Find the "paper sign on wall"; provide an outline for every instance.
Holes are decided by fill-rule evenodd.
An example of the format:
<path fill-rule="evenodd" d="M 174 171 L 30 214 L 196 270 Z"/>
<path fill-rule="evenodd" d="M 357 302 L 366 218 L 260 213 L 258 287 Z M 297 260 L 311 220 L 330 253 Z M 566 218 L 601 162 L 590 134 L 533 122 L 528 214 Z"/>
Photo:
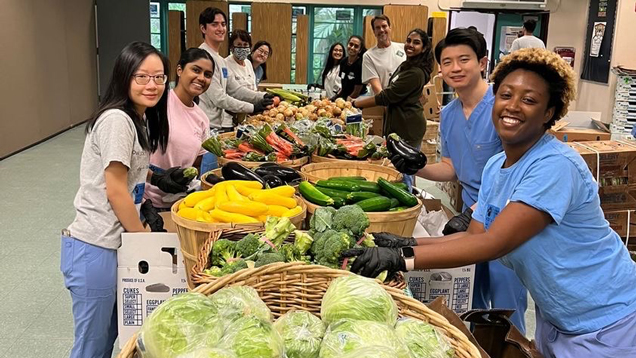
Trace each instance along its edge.
<path fill-rule="evenodd" d="M 599 57 L 600 50 L 604 35 L 606 26 L 606 22 L 595 22 L 593 29 L 594 33 L 591 41 L 590 56 L 593 57 Z"/>

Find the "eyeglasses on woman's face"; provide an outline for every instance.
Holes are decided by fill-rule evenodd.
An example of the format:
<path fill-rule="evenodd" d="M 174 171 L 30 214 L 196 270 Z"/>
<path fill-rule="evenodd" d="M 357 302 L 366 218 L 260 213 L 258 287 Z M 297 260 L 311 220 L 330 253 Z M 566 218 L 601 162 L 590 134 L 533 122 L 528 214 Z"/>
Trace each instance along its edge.
<path fill-rule="evenodd" d="M 165 85 L 167 81 L 167 75 L 164 74 L 160 75 L 153 75 L 155 76 L 144 74 L 134 74 L 133 77 L 135 81 L 138 85 L 146 85 L 150 82 L 151 78 L 152 78 L 156 85 Z"/>

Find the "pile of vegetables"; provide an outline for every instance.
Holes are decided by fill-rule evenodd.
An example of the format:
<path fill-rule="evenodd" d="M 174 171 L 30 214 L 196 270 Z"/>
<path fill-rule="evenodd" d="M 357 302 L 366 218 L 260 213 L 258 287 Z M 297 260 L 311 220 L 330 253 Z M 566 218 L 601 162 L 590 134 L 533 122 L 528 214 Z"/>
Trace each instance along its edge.
<path fill-rule="evenodd" d="M 327 206 L 340 207 L 346 204 L 352 204 L 360 207 L 363 211 L 368 212 L 399 211 L 416 206 L 418 203 L 416 196 L 408 192 L 405 184 L 401 183 L 392 183 L 384 179 L 380 178 L 376 182 L 368 181 L 363 177 L 334 177 L 327 180 L 319 180 L 315 186 L 306 181 L 301 182 L 299 186 L 299 191 L 303 198 L 314 204 L 322 206 Z"/>
<path fill-rule="evenodd" d="M 142 327 L 137 342 L 142 358 L 360 358 L 449 358 L 454 356 L 454 351 L 448 339 L 433 326 L 425 322 L 409 318 L 398 319 L 398 307 L 391 297 L 376 281 L 355 275 L 335 279 L 326 291 L 321 304 L 321 319 L 309 312 L 293 310 L 273 321 L 272 313 L 253 288 L 244 286 L 235 286 L 222 289 L 207 298 L 204 294 L 189 292 L 173 297 L 163 303 L 147 318 Z"/>
<path fill-rule="evenodd" d="M 331 120 L 335 123 L 343 125 L 347 115 L 356 114 L 358 110 L 352 107 L 351 103 L 342 99 L 337 99 L 334 103 L 328 99 L 320 100 L 315 100 L 310 103 L 308 97 L 300 93 L 276 89 L 269 89 L 268 92 L 282 97 L 283 101 L 279 103 L 276 107 L 265 111 L 261 114 L 248 117 L 247 122 L 250 124 L 260 124 L 264 122 L 271 124 L 304 119 L 315 121 L 321 118 L 326 118 Z"/>

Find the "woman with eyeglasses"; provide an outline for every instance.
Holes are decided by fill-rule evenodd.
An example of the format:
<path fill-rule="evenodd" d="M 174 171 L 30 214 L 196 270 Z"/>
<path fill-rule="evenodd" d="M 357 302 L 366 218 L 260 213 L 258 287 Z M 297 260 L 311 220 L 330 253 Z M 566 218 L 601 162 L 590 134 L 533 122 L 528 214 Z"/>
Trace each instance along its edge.
<path fill-rule="evenodd" d="M 175 173 L 171 176 L 182 175 L 183 169 L 194 166 L 199 170 L 202 160 L 202 156 L 207 152 L 200 146 L 209 136 L 210 121 L 204 111 L 195 103 L 195 99 L 207 90 L 210 85 L 215 70 L 213 59 L 205 50 L 197 48 L 190 48 L 182 53 L 176 68 L 176 81 L 175 88 L 169 91 L 167 107 L 170 132 L 166 152 L 155 151 L 150 157 L 150 166 L 153 171 L 157 172 L 166 170 Z M 159 211 L 168 211 L 174 202 L 164 198 L 170 193 L 182 193 L 187 190 L 187 186 L 179 183 L 183 183 L 187 180 L 173 181 L 174 186 L 170 188 L 161 188 L 150 183 L 146 183 L 144 198 L 151 200 L 153 206 Z"/>
<path fill-rule="evenodd" d="M 64 276 L 65 285 L 70 291 L 74 321 L 74 342 L 70 358 L 101 357 L 110 357 L 117 334 L 116 288 L 117 284 L 117 250 L 121 245 L 121 233 L 126 232 L 139 232 L 146 231 L 140 219 L 140 210 L 146 180 L 154 175 L 149 173 L 149 155 L 157 150 L 166 151 L 169 127 L 167 115 L 168 94 L 166 86 L 169 71 L 167 58 L 150 44 L 135 41 L 125 47 L 116 59 L 109 85 L 96 113 L 88 121 L 84 148 L 82 153 L 80 171 L 80 187 L 73 202 L 77 213 L 74 220 L 61 234 L 61 270 Z"/>
<path fill-rule="evenodd" d="M 254 46 L 252 52 L 248 58 L 252 65 L 255 73 L 256 85 L 258 86 L 261 81 L 267 80 L 267 71 L 266 62 L 272 55 L 273 51 L 271 45 L 266 41 L 258 41 Z"/>
<path fill-rule="evenodd" d="M 327 98 L 334 98 L 340 91 L 342 84 L 340 76 L 340 61 L 343 59 L 345 51 L 344 46 L 339 42 L 332 45 L 328 53 L 324 68 L 321 76 L 322 78 L 322 86 L 326 93 Z"/>

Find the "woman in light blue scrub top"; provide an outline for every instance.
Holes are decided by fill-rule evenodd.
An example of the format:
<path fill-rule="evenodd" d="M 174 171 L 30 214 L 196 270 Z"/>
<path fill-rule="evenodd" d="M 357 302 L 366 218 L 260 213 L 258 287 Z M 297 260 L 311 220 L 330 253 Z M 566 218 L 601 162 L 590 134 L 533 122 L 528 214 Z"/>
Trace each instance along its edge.
<path fill-rule="evenodd" d="M 618 235 L 609 226 L 601 210 L 597 184 L 586 164 L 578 153 L 545 131 L 566 114 L 570 101 L 575 98 L 575 74 L 567 63 L 554 53 L 543 49 L 522 49 L 505 57 L 493 72 L 495 100 L 492 117 L 495 128 L 502 141 L 504 151 L 491 158 L 484 169 L 477 207 L 467 232 L 436 238 L 414 239 L 392 238 L 393 242 L 381 241 L 384 246 L 346 252 L 343 256 L 358 256 L 350 270 L 374 277 L 378 270 L 400 271 L 416 269 L 449 268 L 496 259 L 514 271 L 535 301 L 537 325 L 535 337 L 538 349 L 546 357 L 636 357 L 636 266 Z M 400 247 L 399 243 L 417 244 L 410 248 Z"/>

